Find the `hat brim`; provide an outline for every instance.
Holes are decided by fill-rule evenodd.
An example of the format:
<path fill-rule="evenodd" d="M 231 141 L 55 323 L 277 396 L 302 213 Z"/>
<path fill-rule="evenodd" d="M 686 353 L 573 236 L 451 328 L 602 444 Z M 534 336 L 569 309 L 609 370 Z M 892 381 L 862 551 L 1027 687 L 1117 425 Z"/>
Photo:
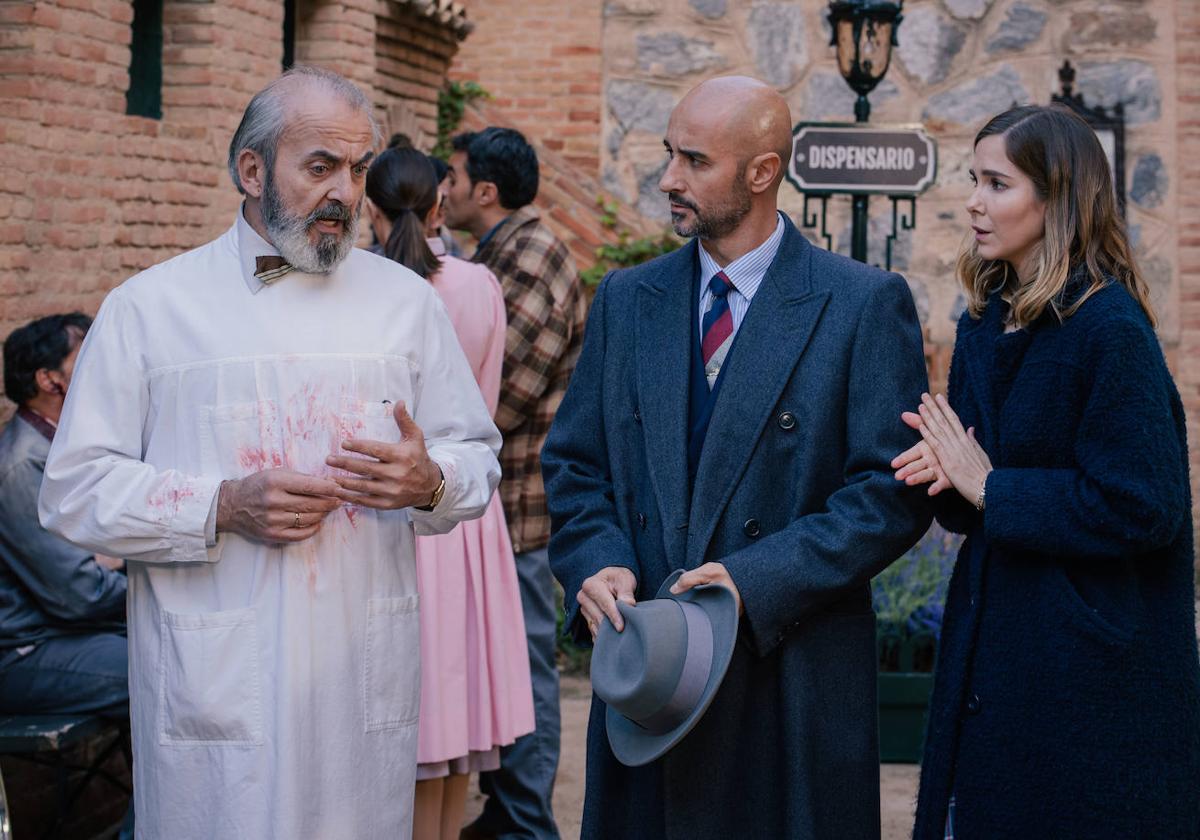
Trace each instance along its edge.
<path fill-rule="evenodd" d="M 672 748 L 694 728 L 713 700 L 728 668 L 737 638 L 738 622 L 737 606 L 733 593 L 725 586 L 718 584 L 700 585 L 679 594 L 670 593 L 670 588 L 684 571 L 679 569 L 666 578 L 655 598 L 666 598 L 693 603 L 704 609 L 709 618 L 713 633 L 713 657 L 709 677 L 699 700 L 687 718 L 672 730 L 661 734 L 653 734 L 606 705 L 606 727 L 609 743 L 615 757 L 624 765 L 633 767 L 645 765 L 659 758 Z"/>

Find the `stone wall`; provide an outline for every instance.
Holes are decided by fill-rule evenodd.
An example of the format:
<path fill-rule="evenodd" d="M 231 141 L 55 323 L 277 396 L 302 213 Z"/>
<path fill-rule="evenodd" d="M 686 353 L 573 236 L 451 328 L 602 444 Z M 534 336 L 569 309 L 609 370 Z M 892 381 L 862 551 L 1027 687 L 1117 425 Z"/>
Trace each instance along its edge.
<path fill-rule="evenodd" d="M 952 270 L 967 229 L 965 209 L 971 139 L 988 117 L 1016 103 L 1047 103 L 1060 88 L 1057 70 L 1067 58 L 1077 69 L 1076 89 L 1090 106 L 1123 104 L 1128 121 L 1125 183 L 1129 229 L 1160 315 L 1160 337 L 1189 412 L 1194 496 L 1200 497 L 1200 236 L 1200 146 L 1200 5 L 1193 0 L 906 0 L 897 51 L 887 78 L 871 96 L 874 123 L 922 123 L 939 142 L 938 182 L 918 201 L 916 232 L 899 234 L 893 265 L 907 276 L 925 327 L 933 386 L 943 388 L 956 320 L 963 304 Z M 455 59 L 451 76 L 478 80 L 496 95 L 493 112 L 545 144 L 568 144 L 573 161 L 597 159 L 602 187 L 652 223 L 666 223 L 666 205 L 656 186 L 665 162 L 661 142 L 669 112 L 684 92 L 703 78 L 732 73 L 753 74 L 777 86 L 787 96 L 796 121 L 852 121 L 854 97 L 836 70 L 824 0 L 467 0 L 481 28 Z M 891 206 L 885 198 L 871 199 L 870 261 L 883 263 L 885 239 L 892 229 Z M 833 199 L 828 220 L 831 246 L 849 253 L 849 199 Z M 781 201 L 794 220 L 802 219 L 803 198 L 788 185 Z M 591 79 L 603 80 L 598 95 Z"/>
<path fill-rule="evenodd" d="M 954 282 L 953 263 L 967 228 L 963 203 L 968 193 L 970 140 L 988 117 L 1016 103 L 1047 103 L 1059 87 L 1056 70 L 1068 58 L 1079 70 L 1077 86 L 1089 104 L 1110 106 L 1122 101 L 1129 121 L 1126 167 L 1130 226 L 1163 316 L 1162 336 L 1171 349 L 1179 346 L 1179 288 L 1175 240 L 1177 201 L 1171 177 L 1177 157 L 1173 108 L 1167 107 L 1175 84 L 1174 2 L 1067 0 L 908 0 L 899 32 L 900 45 L 887 77 L 871 97 L 873 122 L 923 123 L 939 142 L 938 183 L 919 200 L 916 232 L 898 240 L 894 265 L 908 277 L 933 342 L 950 343 L 961 302 Z M 600 143 L 604 184 L 652 218 L 668 218 L 657 184 L 665 160 L 660 142 L 669 112 L 682 93 L 705 77 L 742 72 L 768 80 L 786 94 L 796 120 L 853 121 L 853 95 L 836 70 L 823 0 L 665 0 L 610 0 L 605 7 L 604 49 L 605 107 Z M 871 262 L 883 262 L 883 243 L 891 228 L 891 208 L 885 198 L 872 199 Z M 834 249 L 849 252 L 848 199 L 833 200 L 830 224 Z M 795 189 L 786 185 L 782 204 L 799 220 L 803 202 Z"/>
<path fill-rule="evenodd" d="M 1172 169 L 1177 185 L 1178 217 L 1174 233 L 1178 236 L 1178 270 L 1181 280 L 1178 314 L 1179 332 L 1177 379 L 1188 416 L 1188 437 L 1192 454 L 1191 469 L 1194 522 L 1200 522 L 1200 3 L 1180 1 L 1174 23 L 1178 72 L 1176 78 L 1176 118 L 1179 153 Z"/>

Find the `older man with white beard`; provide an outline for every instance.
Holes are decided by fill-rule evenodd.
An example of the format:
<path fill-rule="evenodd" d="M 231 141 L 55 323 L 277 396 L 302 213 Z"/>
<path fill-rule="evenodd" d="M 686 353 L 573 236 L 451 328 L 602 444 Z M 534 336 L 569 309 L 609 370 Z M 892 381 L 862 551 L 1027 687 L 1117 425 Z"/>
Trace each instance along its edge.
<path fill-rule="evenodd" d="M 294 68 L 254 97 L 230 145 L 229 170 L 245 201 L 232 228 L 215 241 L 137 275 L 109 295 L 80 353 L 61 426 L 48 460 L 39 509 L 45 525 L 78 545 L 128 559 L 131 699 L 139 839 L 368 840 L 409 836 L 416 760 L 419 648 L 413 533 L 439 533 L 482 513 L 500 477 L 496 456 L 500 441 L 443 309 L 428 283 L 398 264 L 354 249 L 367 166 L 378 138 L 368 99 L 344 78 L 315 68 Z"/>

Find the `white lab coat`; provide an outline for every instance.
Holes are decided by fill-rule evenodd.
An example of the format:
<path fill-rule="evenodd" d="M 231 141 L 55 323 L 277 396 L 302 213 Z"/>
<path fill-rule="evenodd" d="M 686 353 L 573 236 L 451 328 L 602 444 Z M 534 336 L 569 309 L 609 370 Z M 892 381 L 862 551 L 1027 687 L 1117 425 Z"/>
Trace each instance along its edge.
<path fill-rule="evenodd" d="M 266 287 L 252 276 L 255 255 L 276 253 L 239 215 L 236 225 L 215 241 L 135 276 L 108 296 L 83 346 L 45 473 L 39 508 L 45 526 L 87 549 L 127 558 L 131 696 L 137 836 L 147 840 L 386 840 L 411 834 L 419 697 L 419 639 L 413 533 L 440 533 L 483 512 L 500 477 L 496 454 L 500 441 L 442 305 L 427 282 L 393 262 L 356 249 L 328 278 L 292 273 Z M 328 477 L 324 460 L 347 436 L 399 441 L 390 402 L 404 400 L 446 476 L 446 494 L 435 512 L 379 511 L 347 506 L 333 512 L 316 538 L 290 546 L 264 545 L 227 533 L 208 546 L 205 528 L 219 483 L 277 465 Z"/>

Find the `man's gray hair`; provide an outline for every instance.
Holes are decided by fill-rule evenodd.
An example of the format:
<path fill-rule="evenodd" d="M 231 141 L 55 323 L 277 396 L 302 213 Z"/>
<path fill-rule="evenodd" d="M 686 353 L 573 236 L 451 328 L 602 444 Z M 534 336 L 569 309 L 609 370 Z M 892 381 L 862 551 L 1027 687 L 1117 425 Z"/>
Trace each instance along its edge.
<path fill-rule="evenodd" d="M 332 71 L 309 65 L 296 65 L 274 80 L 252 98 L 231 141 L 228 154 L 228 169 L 234 185 L 242 195 L 246 195 L 238 171 L 238 158 L 242 150 L 249 149 L 262 156 L 267 173 L 273 173 L 278 142 L 287 124 L 287 100 L 299 87 L 319 86 L 366 114 L 371 124 L 373 146 L 378 146 L 382 138 L 381 130 L 375 118 L 371 102 L 359 88 L 346 78 Z"/>

